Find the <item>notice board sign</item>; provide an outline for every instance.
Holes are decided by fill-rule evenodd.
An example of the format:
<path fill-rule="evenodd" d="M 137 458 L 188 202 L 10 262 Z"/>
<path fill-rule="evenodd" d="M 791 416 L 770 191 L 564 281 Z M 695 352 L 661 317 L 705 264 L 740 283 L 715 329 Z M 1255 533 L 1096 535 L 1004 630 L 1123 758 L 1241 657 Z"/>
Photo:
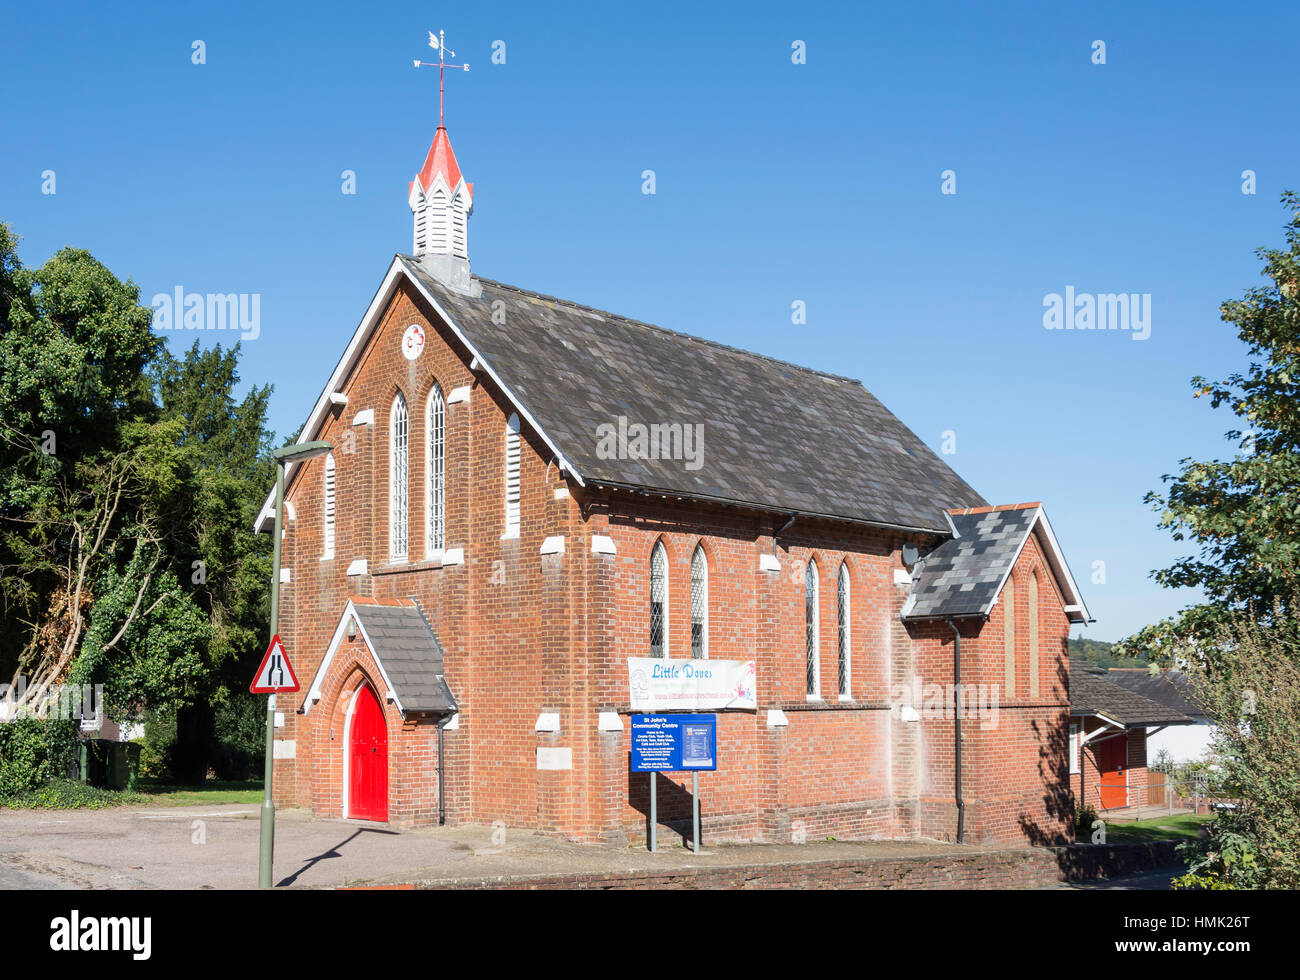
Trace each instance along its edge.
<path fill-rule="evenodd" d="M 755 662 L 706 659 L 671 660 L 656 658 L 628 658 L 630 703 L 632 710 L 647 712 L 740 710 L 757 710 Z"/>
<path fill-rule="evenodd" d="M 652 715 L 632 715 L 631 720 L 630 772 L 713 771 L 717 769 L 716 714 L 656 714 Z"/>

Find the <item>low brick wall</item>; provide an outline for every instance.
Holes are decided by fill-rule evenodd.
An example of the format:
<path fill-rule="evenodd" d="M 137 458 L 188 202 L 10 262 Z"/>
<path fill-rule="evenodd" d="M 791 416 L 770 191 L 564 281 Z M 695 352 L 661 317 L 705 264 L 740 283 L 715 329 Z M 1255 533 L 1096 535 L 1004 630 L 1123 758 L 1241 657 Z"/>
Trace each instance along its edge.
<path fill-rule="evenodd" d="M 1177 841 L 1156 841 L 1147 843 L 1108 845 L 1074 844 L 1046 849 L 1055 853 L 1059 874 L 1059 880 L 1075 882 L 1106 878 L 1141 871 L 1180 866 L 1176 853 Z"/>
<path fill-rule="evenodd" d="M 951 856 L 832 860 L 776 864 L 758 864 L 687 869 L 578 873 L 446 879 L 415 883 L 417 888 L 482 890 L 505 889 L 652 890 L 656 889 L 737 890 L 786 889 L 1027 889 L 1049 887 L 1064 881 L 1080 881 L 1175 865 L 1172 841 L 1149 844 L 1101 846 L 1077 845 L 1009 849 Z"/>

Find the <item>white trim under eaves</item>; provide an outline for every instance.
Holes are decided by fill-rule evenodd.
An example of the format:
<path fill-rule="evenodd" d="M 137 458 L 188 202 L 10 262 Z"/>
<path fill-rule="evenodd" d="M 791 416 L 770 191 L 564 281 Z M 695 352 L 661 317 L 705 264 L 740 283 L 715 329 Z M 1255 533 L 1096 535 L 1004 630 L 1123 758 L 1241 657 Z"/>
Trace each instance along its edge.
<path fill-rule="evenodd" d="M 1107 740 L 1121 734 L 1126 734 L 1126 727 L 1119 722 L 1095 711 L 1090 714 L 1101 721 L 1105 727 L 1095 729 L 1091 732 L 1081 732 L 1081 744 L 1086 744 L 1098 739 Z"/>
<path fill-rule="evenodd" d="M 1057 541 L 1044 509 L 1040 507 L 1039 514 L 1048 544 L 1048 558 L 1058 579 L 1063 581 L 1068 587 L 1069 595 L 1065 608 L 1067 614 L 1074 612 L 1080 616 L 1079 622 L 1086 623 L 1091 620 L 1085 603 L 1070 570 L 1064 554 Z"/>
<path fill-rule="evenodd" d="M 586 486 L 585 481 L 546 432 L 436 300 L 399 254 L 395 255 L 381 284 L 306 422 L 298 434 L 296 441 L 301 442 L 316 436 L 331 406 L 330 394 L 341 390 L 347 377 L 355 366 L 368 339 L 393 292 L 400 277 L 404 276 L 429 303 L 468 350 L 472 359 L 477 359 L 479 366 L 498 386 L 520 415 L 542 439 L 580 486 Z M 274 515 L 274 488 L 269 493 L 254 522 L 254 532 L 262 533 Z M 292 461 L 286 465 L 285 476 L 286 494 L 291 484 L 291 478 L 296 466 Z"/>

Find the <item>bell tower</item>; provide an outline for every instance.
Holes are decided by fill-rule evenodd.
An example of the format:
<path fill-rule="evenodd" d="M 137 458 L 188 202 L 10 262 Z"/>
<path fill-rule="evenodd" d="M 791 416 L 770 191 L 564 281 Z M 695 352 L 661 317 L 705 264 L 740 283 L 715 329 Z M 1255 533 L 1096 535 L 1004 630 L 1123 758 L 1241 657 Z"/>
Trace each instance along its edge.
<path fill-rule="evenodd" d="M 456 290 L 477 292 L 471 276 L 468 252 L 468 219 L 473 210 L 473 184 L 464 180 L 452 149 L 444 122 L 445 68 L 469 70 L 469 64 L 458 65 L 447 62 L 446 58 L 456 56 L 445 47 L 445 33 L 440 31 L 438 35 L 429 32 L 429 46 L 439 52 L 439 62 L 429 63 L 415 60 L 415 67 L 439 67 L 439 124 L 421 169 L 409 186 L 408 203 L 413 215 L 413 254 L 431 275 Z"/>

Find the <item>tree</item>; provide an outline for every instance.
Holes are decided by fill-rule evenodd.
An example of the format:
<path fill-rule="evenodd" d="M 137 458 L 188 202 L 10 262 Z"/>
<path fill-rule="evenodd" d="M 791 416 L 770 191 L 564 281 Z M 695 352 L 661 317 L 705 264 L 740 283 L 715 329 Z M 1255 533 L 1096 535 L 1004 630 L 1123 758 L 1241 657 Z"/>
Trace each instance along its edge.
<path fill-rule="evenodd" d="M 1186 888 L 1300 888 L 1300 774 L 1295 763 L 1300 754 L 1300 621 L 1276 608 L 1266 623 L 1247 613 L 1235 613 L 1215 636 L 1213 658 L 1199 658 L 1188 665 L 1191 694 L 1215 725 L 1215 753 L 1219 779 L 1235 799 L 1236 807 L 1222 812 L 1210 826 L 1209 837 L 1189 846 L 1183 856 L 1192 859 L 1188 875 L 1177 883 Z M 1294 608 L 1300 596 L 1293 596 L 1289 604 Z"/>
<path fill-rule="evenodd" d="M 1196 542 L 1198 553 L 1152 574 L 1163 587 L 1199 587 L 1205 599 L 1121 642 L 1117 654 L 1147 654 L 1170 663 L 1196 649 L 1211 657 L 1234 615 L 1251 609 L 1265 621 L 1295 618 L 1300 584 L 1300 195 L 1286 191 L 1281 203 L 1292 212 L 1285 229 L 1286 250 L 1260 249 L 1267 284 L 1247 290 L 1244 298 L 1221 305 L 1223 321 L 1234 325 L 1250 356 L 1249 369 L 1216 383 L 1199 376 L 1191 381 L 1196 397 L 1209 397 L 1214 408 L 1227 405 L 1241 423 L 1225 435 L 1241 449 L 1231 459 L 1210 461 L 1180 460 L 1180 473 L 1166 476 L 1167 494 L 1149 493 L 1145 500 L 1161 513 L 1157 525 L 1170 531 L 1175 540 Z"/>
<path fill-rule="evenodd" d="M 196 342 L 183 358 L 173 358 L 152 330 L 152 312 L 139 304 L 135 284 L 120 281 L 84 250 L 63 249 L 34 272 L 21 266 L 12 232 L 0 222 L 0 584 L 0 669 L 25 706 L 39 714 L 60 683 L 102 684 L 109 714 L 118 718 L 145 707 L 181 713 L 178 725 L 192 751 L 180 750 L 182 777 L 201 780 L 208 766 L 213 712 L 245 684 L 266 639 L 271 542 L 251 529 L 273 471 L 265 416 L 271 388 L 255 386 L 237 398 L 239 348 L 202 350 Z"/>
<path fill-rule="evenodd" d="M 79 649 L 99 580 L 107 570 L 113 543 L 138 510 L 144 457 L 141 451 L 157 415 L 144 369 L 162 346 L 151 330 L 151 311 L 139 305 L 137 286 L 122 282 L 84 250 L 64 248 L 34 272 L 23 267 L 16 254 L 16 237 L 0 222 L 0 432 L 0 640 L 4 651 L 0 665 L 12 669 L 11 686 L 21 687 L 18 677 L 30 674 L 25 701 L 38 701 L 65 678 Z"/>

